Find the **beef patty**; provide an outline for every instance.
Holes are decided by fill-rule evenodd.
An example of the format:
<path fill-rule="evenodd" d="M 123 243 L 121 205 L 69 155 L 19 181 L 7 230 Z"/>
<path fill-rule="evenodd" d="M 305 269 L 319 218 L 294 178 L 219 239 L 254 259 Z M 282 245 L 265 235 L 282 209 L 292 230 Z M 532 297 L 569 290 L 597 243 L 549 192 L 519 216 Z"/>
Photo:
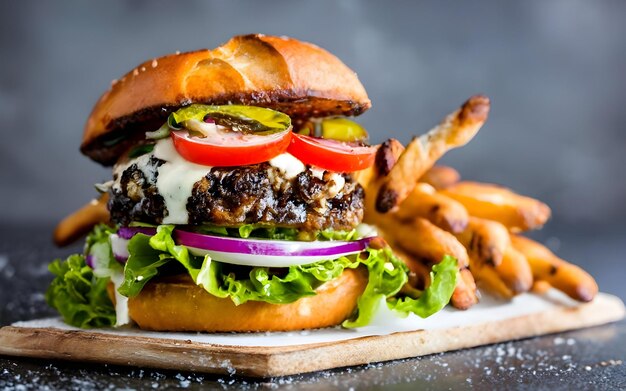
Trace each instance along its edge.
<path fill-rule="evenodd" d="M 207 167 L 207 174 L 194 184 L 186 204 L 188 223 L 193 225 L 208 224 L 231 227 L 249 224 L 296 228 L 307 231 L 313 231 L 327 229 L 350 230 L 362 221 L 364 190 L 349 174 L 339 174 L 317 170 L 307 166 L 305 170 L 291 178 L 268 162 L 254 165 L 234 167 Z M 115 172 L 108 205 L 113 222 L 126 225 L 134 221 L 156 224 L 161 224 L 168 213 L 165 201 L 157 186 L 158 168 L 166 162 L 151 155 L 142 165 L 130 164 Z"/>

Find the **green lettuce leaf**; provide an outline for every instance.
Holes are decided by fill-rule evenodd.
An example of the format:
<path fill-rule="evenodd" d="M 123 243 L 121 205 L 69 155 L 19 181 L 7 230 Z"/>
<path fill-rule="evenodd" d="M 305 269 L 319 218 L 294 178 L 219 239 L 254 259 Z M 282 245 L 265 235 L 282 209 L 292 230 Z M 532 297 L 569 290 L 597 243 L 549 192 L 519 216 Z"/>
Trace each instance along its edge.
<path fill-rule="evenodd" d="M 395 257 L 389 247 L 378 250 L 368 250 L 368 258 L 361 261 L 368 267 L 368 283 L 363 293 L 357 303 L 357 316 L 352 319 L 344 321 L 343 326 L 347 328 L 361 327 L 369 324 L 383 298 L 387 298 L 397 293 L 408 280 L 408 268 L 402 261 Z"/>
<path fill-rule="evenodd" d="M 95 276 L 92 269 L 86 265 L 85 256 L 78 254 L 69 256 L 65 261 L 58 259 L 49 265 L 49 271 L 56 276 L 47 291 L 45 297 L 48 304 L 59 312 L 67 324 L 78 327 L 87 328 L 110 327 L 114 325 L 116 319 L 114 307 L 105 290 L 110 278 L 99 278 Z"/>
<path fill-rule="evenodd" d="M 135 234 L 128 242 L 129 257 L 124 268 L 124 280 L 118 289 L 119 293 L 127 297 L 133 297 L 140 293 L 147 282 L 158 274 L 158 269 L 170 261 L 172 257 L 150 246 L 150 237 L 143 234 Z"/>
<path fill-rule="evenodd" d="M 223 298 L 229 297 L 237 306 L 248 301 L 262 301 L 275 304 L 291 303 L 303 297 L 316 295 L 315 289 L 323 283 L 338 277 L 345 268 L 356 268 L 360 264 L 355 255 L 351 257 L 341 257 L 335 260 L 318 262 L 310 265 L 294 266 L 282 269 L 285 274 L 281 276 L 271 269 L 266 267 L 259 267 L 249 268 L 247 273 L 228 272 L 229 265 L 214 261 L 211 261 L 209 257 L 205 257 L 201 268 L 197 276 L 196 283 L 215 296 Z"/>
<path fill-rule="evenodd" d="M 444 308 L 450 300 L 455 288 L 458 271 L 458 265 L 457 260 L 453 257 L 446 255 L 441 262 L 433 266 L 430 276 L 431 284 L 422 293 L 417 299 L 406 297 L 394 299 L 388 302 L 389 307 L 395 311 L 401 316 L 405 316 L 409 313 L 414 313 L 423 318 L 429 317 Z"/>
<path fill-rule="evenodd" d="M 406 266 L 392 255 L 390 248 L 386 248 L 376 253 L 370 252 L 370 261 L 368 265 L 369 275 L 369 282 L 363 294 L 358 300 L 358 316 L 354 319 L 347 320 L 342 325 L 347 328 L 361 327 L 370 323 L 383 297 L 387 298 L 387 306 L 399 316 L 404 317 L 412 312 L 421 317 L 425 318 L 441 310 L 449 302 L 455 287 L 458 270 L 457 260 L 450 256 L 445 256 L 441 262 L 433 267 L 433 271 L 430 273 L 431 283 L 429 287 L 423 291 L 417 300 L 407 296 L 400 298 L 394 297 L 406 281 Z M 381 261 L 386 258 L 394 266 L 393 270 Z M 399 272 L 402 268 L 404 273 Z"/>

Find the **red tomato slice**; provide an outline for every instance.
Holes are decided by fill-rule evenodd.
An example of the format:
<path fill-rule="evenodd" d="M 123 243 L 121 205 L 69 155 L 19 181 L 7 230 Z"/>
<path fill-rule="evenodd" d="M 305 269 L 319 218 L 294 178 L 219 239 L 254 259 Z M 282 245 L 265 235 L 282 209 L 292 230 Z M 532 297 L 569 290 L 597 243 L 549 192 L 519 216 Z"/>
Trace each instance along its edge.
<path fill-rule="evenodd" d="M 267 161 L 285 152 L 289 145 L 292 133 L 290 129 L 285 131 L 269 135 L 252 135 L 233 132 L 228 134 L 214 135 L 203 138 L 190 136 L 187 130 L 170 132 L 176 150 L 183 158 L 194 163 L 210 166 L 235 166 L 255 164 Z"/>
<path fill-rule="evenodd" d="M 304 135 L 294 133 L 291 139 L 291 143 L 287 151 L 305 163 L 335 172 L 351 172 L 361 170 L 370 167 L 374 162 L 377 148 L 369 146 L 354 146 L 347 143 L 329 139 L 316 138 Z"/>

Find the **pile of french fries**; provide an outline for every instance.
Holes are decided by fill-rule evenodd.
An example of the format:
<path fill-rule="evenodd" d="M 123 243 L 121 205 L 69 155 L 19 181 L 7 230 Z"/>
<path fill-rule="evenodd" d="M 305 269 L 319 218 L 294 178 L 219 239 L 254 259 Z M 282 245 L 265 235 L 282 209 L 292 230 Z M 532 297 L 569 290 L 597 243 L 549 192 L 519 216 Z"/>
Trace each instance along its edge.
<path fill-rule="evenodd" d="M 551 287 L 562 291 L 575 300 L 590 302 L 599 289 L 593 278 L 582 269 L 561 259 L 540 243 L 520 235 L 524 232 L 542 227 L 551 215 L 550 208 L 540 201 L 517 194 L 506 188 L 490 184 L 462 181 L 458 172 L 452 168 L 434 164 L 448 150 L 464 145 L 472 139 L 487 119 L 490 106 L 489 99 L 483 96 L 473 96 L 428 133 L 413 139 L 405 148 L 398 140 L 390 139 L 378 148 L 375 167 L 356 173 L 356 178 L 364 186 L 366 195 L 365 222 L 377 226 L 380 234 L 392 247 L 394 251 L 408 266 L 411 272 L 407 292 L 428 287 L 432 265 L 441 261 L 445 255 L 454 256 L 458 261 L 459 273 L 451 304 L 458 309 L 466 309 L 478 302 L 481 291 L 507 299 L 531 290 L 544 291 Z"/>

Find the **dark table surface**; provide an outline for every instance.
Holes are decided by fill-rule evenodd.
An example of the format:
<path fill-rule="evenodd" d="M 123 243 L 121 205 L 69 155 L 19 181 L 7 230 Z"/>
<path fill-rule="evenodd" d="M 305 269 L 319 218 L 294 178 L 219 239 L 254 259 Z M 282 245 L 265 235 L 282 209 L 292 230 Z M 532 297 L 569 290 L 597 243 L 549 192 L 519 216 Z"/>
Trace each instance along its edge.
<path fill-rule="evenodd" d="M 5 357 L 0 357 L 0 389 L 62 389 L 66 390 L 186 388 L 193 389 L 220 389 L 224 388 L 245 389 L 408 389 L 564 389 L 626 389 L 626 321 L 615 324 L 512 342 L 405 360 L 275 379 L 258 380 L 103 365 Z M 80 245 L 64 249 L 56 249 L 50 242 L 51 226 L 35 227 L 0 227 L 0 326 L 17 321 L 54 315 L 53 311 L 46 306 L 43 293 L 50 279 L 46 264 L 55 257 L 63 257 L 80 249 Z M 624 275 L 620 258 L 626 243 L 618 236 L 590 234 L 585 241 L 578 240 L 578 234 L 561 233 L 561 241 L 566 244 L 565 253 L 578 254 L 588 259 L 600 249 L 604 255 L 604 266 L 579 262 L 596 276 L 602 289 L 625 298 L 626 287 L 620 283 Z"/>

